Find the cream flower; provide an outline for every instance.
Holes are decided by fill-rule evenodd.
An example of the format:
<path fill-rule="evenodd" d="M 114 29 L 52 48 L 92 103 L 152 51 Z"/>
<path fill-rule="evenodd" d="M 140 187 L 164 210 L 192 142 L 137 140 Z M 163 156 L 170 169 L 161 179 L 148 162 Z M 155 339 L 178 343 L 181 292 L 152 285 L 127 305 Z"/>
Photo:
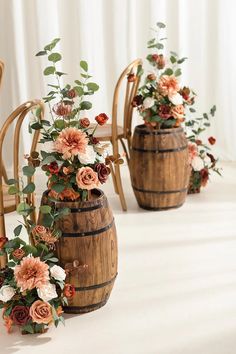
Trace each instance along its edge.
<path fill-rule="evenodd" d="M 201 157 L 197 156 L 192 160 L 191 164 L 194 171 L 199 171 L 203 169 L 204 167 L 204 163 Z"/>
<path fill-rule="evenodd" d="M 172 104 L 177 105 L 181 105 L 183 102 L 183 97 L 178 93 L 175 94 L 171 96 L 168 96 L 169 99 Z"/>
<path fill-rule="evenodd" d="M 79 152 L 78 154 L 78 158 L 81 164 L 87 165 L 88 164 L 93 164 L 95 161 L 97 155 L 92 145 L 87 145 L 85 153 Z"/>
<path fill-rule="evenodd" d="M 58 295 L 56 291 L 56 287 L 55 285 L 48 282 L 49 283 L 44 285 L 44 286 L 39 289 L 37 289 L 37 291 L 39 298 L 46 302 L 47 302 L 53 299 L 58 297 Z"/>
<path fill-rule="evenodd" d="M 150 97 L 146 97 L 143 102 L 143 106 L 146 110 L 147 109 L 153 106 L 155 102 L 154 98 Z"/>
<path fill-rule="evenodd" d="M 50 270 L 51 276 L 55 279 L 59 281 L 64 281 L 66 277 L 66 274 L 64 269 L 57 265 L 54 265 Z"/>
<path fill-rule="evenodd" d="M 5 302 L 6 302 L 12 299 L 12 298 L 15 294 L 16 293 L 14 288 L 9 285 L 5 285 L 0 288 L 0 301 Z"/>

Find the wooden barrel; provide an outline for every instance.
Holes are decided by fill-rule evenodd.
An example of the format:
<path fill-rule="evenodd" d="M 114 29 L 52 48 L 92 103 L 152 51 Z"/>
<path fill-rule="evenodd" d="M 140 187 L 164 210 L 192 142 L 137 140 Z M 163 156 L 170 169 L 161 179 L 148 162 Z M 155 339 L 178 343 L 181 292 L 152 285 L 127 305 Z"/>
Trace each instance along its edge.
<path fill-rule="evenodd" d="M 68 271 L 66 282 L 74 285 L 76 291 L 75 295 L 64 308 L 65 313 L 86 313 L 97 309 L 105 305 L 111 293 L 117 274 L 117 239 L 114 218 L 106 197 L 100 189 L 93 190 L 89 201 L 72 202 L 56 202 L 56 209 L 67 207 L 71 209 L 71 213 L 58 221 L 58 227 L 62 231 L 62 235 L 57 245 L 56 253 L 62 267 Z M 42 204 L 47 204 L 47 194 L 43 195 Z"/>
<path fill-rule="evenodd" d="M 190 168 L 188 160 L 188 152 L 187 141 L 182 127 L 168 129 L 152 130 L 144 125 L 138 125 L 135 129 L 132 141 L 131 155 L 130 160 L 130 170 L 132 185 L 139 206 L 145 209 L 152 210 L 165 210 L 180 207 L 184 202 L 187 194 L 190 172 Z"/>

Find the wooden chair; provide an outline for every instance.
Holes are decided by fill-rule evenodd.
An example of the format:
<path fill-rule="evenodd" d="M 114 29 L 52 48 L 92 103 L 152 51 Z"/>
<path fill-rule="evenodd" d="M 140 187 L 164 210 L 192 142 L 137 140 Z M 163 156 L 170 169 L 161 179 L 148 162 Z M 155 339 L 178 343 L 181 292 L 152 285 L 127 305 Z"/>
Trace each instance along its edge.
<path fill-rule="evenodd" d="M 131 104 L 132 101 L 137 92 L 138 87 L 140 78 L 137 74 L 137 70 L 142 64 L 142 59 L 136 59 L 123 71 L 115 87 L 113 98 L 112 117 L 112 123 L 102 126 L 98 126 L 95 133 L 95 137 L 102 141 L 108 141 L 112 143 L 113 153 L 115 157 L 119 156 L 119 142 L 120 142 L 125 153 L 128 165 L 129 165 L 129 160 L 131 143 L 132 129 L 132 118 L 133 108 Z M 123 211 L 127 211 L 127 207 L 123 190 L 120 172 L 120 166 L 118 163 L 113 166 L 111 164 L 111 169 L 114 187 L 115 191 L 119 196 L 121 204 Z M 120 95 L 121 87 L 123 80 L 127 80 L 126 86 L 124 103 L 123 120 L 123 126 L 118 125 L 117 119 L 118 117 L 118 103 Z M 133 75 L 133 80 L 131 83 L 128 79 L 129 75 Z"/>
<path fill-rule="evenodd" d="M 19 180 L 19 163 L 20 133 L 21 127 L 24 120 L 28 113 L 33 109 L 39 107 L 41 108 L 41 120 L 44 114 L 44 106 L 42 102 L 38 100 L 31 100 L 33 101 L 28 101 L 21 105 L 15 110 L 12 112 L 3 125 L 0 131 L 0 237 L 6 237 L 5 220 L 4 215 L 11 212 L 15 211 L 20 201 L 19 196 L 15 195 L 8 195 L 8 186 L 6 185 L 8 178 L 4 164 L 3 149 L 3 145 L 6 134 L 13 122 L 17 122 L 14 127 L 13 152 L 13 175 L 14 179 Z M 31 152 L 36 150 L 37 145 L 39 138 L 40 131 L 36 130 L 33 137 L 31 148 Z M 2 255 L 0 258 L 0 269 L 6 265 L 6 255 Z M 28 196 L 28 202 L 34 205 L 34 195 L 32 195 L 30 200 L 30 196 Z M 36 215 L 32 215 L 32 220 L 35 221 Z M 28 182 L 33 179 L 29 178 Z"/>

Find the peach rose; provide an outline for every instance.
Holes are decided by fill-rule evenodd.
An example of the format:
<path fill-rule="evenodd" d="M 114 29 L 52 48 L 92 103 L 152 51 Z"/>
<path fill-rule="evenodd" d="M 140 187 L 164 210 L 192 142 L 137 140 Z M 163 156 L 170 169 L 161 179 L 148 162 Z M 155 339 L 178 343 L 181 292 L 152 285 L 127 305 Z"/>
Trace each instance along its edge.
<path fill-rule="evenodd" d="M 50 324 L 53 320 L 52 312 L 52 308 L 50 304 L 46 302 L 39 300 L 37 300 L 31 305 L 30 310 L 30 315 L 33 321 L 34 322 L 40 324 Z"/>
<path fill-rule="evenodd" d="M 172 96 L 176 94 L 179 91 L 180 87 L 178 82 L 175 76 L 172 76 L 164 75 L 160 77 L 158 88 L 160 93 L 164 96 Z"/>
<path fill-rule="evenodd" d="M 36 225 L 33 229 L 32 231 L 33 235 L 39 235 L 39 236 L 47 232 L 47 229 L 42 225 Z"/>
<path fill-rule="evenodd" d="M 198 151 L 197 144 L 195 143 L 189 142 L 188 145 L 189 158 L 189 162 L 191 163 L 193 159 L 197 156 L 198 156 Z"/>
<path fill-rule="evenodd" d="M 171 111 L 171 115 L 176 119 L 179 119 L 180 120 L 184 118 L 184 106 L 182 105 L 179 105 L 172 107 Z"/>
<path fill-rule="evenodd" d="M 97 187 L 98 187 L 99 183 L 98 175 L 92 168 L 88 167 L 83 167 L 79 169 L 76 176 L 76 181 L 79 188 L 89 190 L 93 189 Z"/>
<path fill-rule="evenodd" d="M 15 249 L 12 253 L 12 255 L 15 259 L 20 260 L 25 256 L 25 251 L 21 248 L 17 248 L 19 249 Z"/>

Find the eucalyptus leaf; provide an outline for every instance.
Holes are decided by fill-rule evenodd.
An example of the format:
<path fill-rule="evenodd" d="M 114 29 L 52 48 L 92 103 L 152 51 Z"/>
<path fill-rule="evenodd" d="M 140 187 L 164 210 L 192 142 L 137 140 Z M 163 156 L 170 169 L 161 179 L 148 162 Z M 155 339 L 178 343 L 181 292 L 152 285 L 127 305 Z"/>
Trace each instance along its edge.
<path fill-rule="evenodd" d="M 88 70 L 88 65 L 86 61 L 80 61 L 80 66 L 86 73 Z"/>
<path fill-rule="evenodd" d="M 23 170 L 23 174 L 26 176 L 31 177 L 33 176 L 35 172 L 35 168 L 32 166 L 24 166 L 22 170 Z"/>
<path fill-rule="evenodd" d="M 55 63 L 61 60 L 62 58 L 61 54 L 59 53 L 52 53 L 48 56 L 48 60 L 53 62 Z"/>

